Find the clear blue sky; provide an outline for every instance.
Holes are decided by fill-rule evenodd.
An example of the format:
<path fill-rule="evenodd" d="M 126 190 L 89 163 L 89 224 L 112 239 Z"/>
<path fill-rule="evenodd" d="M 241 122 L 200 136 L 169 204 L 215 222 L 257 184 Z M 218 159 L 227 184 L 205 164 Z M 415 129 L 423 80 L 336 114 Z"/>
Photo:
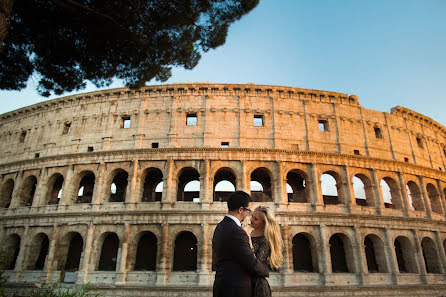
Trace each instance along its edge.
<path fill-rule="evenodd" d="M 375 0 L 371 1 L 359 0 L 261 0 L 259 6 L 240 21 L 231 26 L 226 44 L 218 49 L 204 54 L 198 66 L 192 72 L 176 68 L 169 82 L 206 81 L 220 83 L 248 83 L 280 85 L 334 91 L 358 95 L 361 103 L 365 108 L 389 112 L 391 107 L 399 105 L 412 109 L 433 119 L 446 126 L 446 93 L 444 89 L 446 83 L 446 0 Z M 27 89 L 19 92 L 0 92 L 0 114 L 45 100 L 34 91 L 35 82 L 31 81 Z M 118 81 L 112 87 L 121 87 Z M 90 86 L 85 92 L 96 89 Z"/>

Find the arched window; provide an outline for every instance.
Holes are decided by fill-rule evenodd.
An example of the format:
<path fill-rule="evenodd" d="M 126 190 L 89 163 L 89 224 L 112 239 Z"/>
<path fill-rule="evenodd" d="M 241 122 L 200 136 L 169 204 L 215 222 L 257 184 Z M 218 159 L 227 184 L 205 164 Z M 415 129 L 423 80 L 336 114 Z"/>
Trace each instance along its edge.
<path fill-rule="evenodd" d="M 421 243 L 422 249 L 422 253 L 425 265 L 426 271 L 428 273 L 441 273 L 440 262 L 439 255 L 438 257 L 437 249 L 434 242 L 431 238 L 425 237 L 423 239 Z"/>
<path fill-rule="evenodd" d="M 157 239 L 155 235 L 151 232 L 143 232 L 143 233 L 137 244 L 137 249 L 134 270 L 155 271 L 156 269 L 157 245 Z"/>
<path fill-rule="evenodd" d="M 313 255 L 314 249 L 312 249 L 312 245 L 309 239 L 311 235 L 300 233 L 294 236 L 292 241 L 292 245 L 293 263 L 294 271 L 311 272 L 318 272 L 317 265 L 317 261 Z"/>
<path fill-rule="evenodd" d="M 26 178 L 23 184 L 23 185 L 20 197 L 20 206 L 31 206 L 32 204 L 37 185 L 37 180 L 35 176 L 31 175 Z"/>
<path fill-rule="evenodd" d="M 62 175 L 57 173 L 58 174 L 55 174 L 49 179 L 48 184 L 48 189 L 46 195 L 46 204 L 58 204 L 61 197 L 63 183 L 64 179 Z"/>
<path fill-rule="evenodd" d="M 119 240 L 118 236 L 114 233 L 106 233 L 102 246 L 101 251 L 98 268 L 99 271 L 116 271 L 117 258 L 119 246 Z"/>
<path fill-rule="evenodd" d="M 344 199 L 343 195 L 341 178 L 338 173 L 332 171 L 328 171 L 321 175 L 321 186 L 324 203 L 326 205 L 340 204 L 344 203 Z"/>
<path fill-rule="evenodd" d="M 163 175 L 160 169 L 156 168 L 150 168 L 146 170 L 143 188 L 142 202 L 150 202 L 161 201 L 162 197 L 163 185 Z"/>
<path fill-rule="evenodd" d="M 214 177 L 214 182 L 213 187 L 214 191 L 213 196 L 213 201 L 227 201 L 229 197 L 232 193 L 236 191 L 236 178 L 232 171 L 228 168 L 222 168 L 217 171 Z"/>
<path fill-rule="evenodd" d="M 333 235 L 329 240 L 331 261 L 332 265 L 332 273 L 353 273 L 354 271 L 353 257 L 351 245 L 349 239 L 343 234 L 338 233 Z"/>
<path fill-rule="evenodd" d="M 196 271 L 197 267 L 197 240 L 194 234 L 190 232 L 181 232 L 177 237 L 175 241 L 174 255 L 173 264 L 173 271 Z"/>
<path fill-rule="evenodd" d="M 420 189 L 416 183 L 412 181 L 409 181 L 406 186 L 406 189 L 409 197 L 408 197 L 413 210 L 419 211 L 423 211 L 425 210 L 423 200 L 422 202 L 422 197 Z"/>
<path fill-rule="evenodd" d="M 83 176 L 79 184 L 77 196 L 77 203 L 91 203 L 95 182 L 95 177 L 92 171 L 86 171 L 80 174 Z"/>
<path fill-rule="evenodd" d="M 439 193 L 434 185 L 430 183 L 428 183 L 426 187 L 427 192 L 430 202 L 432 211 L 439 214 L 443 214 L 442 206 L 440 201 L 440 197 Z"/>
<path fill-rule="evenodd" d="M 371 185 L 371 183 L 368 177 L 362 174 L 358 174 L 354 176 L 352 180 L 355 199 L 357 205 L 366 206 L 375 206 L 375 201 L 373 193 L 373 189 Z"/>
<path fill-rule="evenodd" d="M 25 269 L 30 270 L 43 270 L 48 252 L 49 246 L 49 240 L 47 235 L 43 233 L 38 233 L 34 238 L 31 243 L 29 247 L 28 254 L 28 258 L 26 262 Z"/>
<path fill-rule="evenodd" d="M 124 202 L 126 197 L 126 193 L 128 181 L 128 174 L 126 171 L 122 170 L 118 170 L 114 177 L 110 186 L 110 191 L 109 202 Z"/>
<path fill-rule="evenodd" d="M 258 168 L 251 173 L 251 195 L 254 202 L 272 202 L 273 200 L 272 195 L 272 191 L 271 174 L 269 170 L 263 167 Z M 261 188 L 257 185 L 261 184 Z"/>
<path fill-rule="evenodd" d="M 197 170 L 191 167 L 187 167 L 182 169 L 179 176 L 178 181 L 177 197 L 177 201 L 190 201 L 199 202 L 200 192 L 200 176 Z"/>
<path fill-rule="evenodd" d="M 15 234 L 12 234 L 7 237 L 5 243 L 4 241 L 4 245 L 6 256 L 6 262 L 4 266 L 6 270 L 14 270 L 15 268 L 16 262 L 20 249 L 21 239 L 19 235 Z"/>
<path fill-rule="evenodd" d="M 306 185 L 306 181 L 304 177 L 302 177 L 302 175 L 300 171 L 296 170 L 291 170 L 293 171 L 288 172 L 286 185 L 287 189 L 288 202 L 304 203 L 308 202 Z"/>
<path fill-rule="evenodd" d="M 394 180 L 393 179 L 388 177 L 384 177 L 381 181 L 380 184 L 381 186 L 385 209 L 386 208 L 402 209 L 402 201 L 399 189 L 398 183 Z"/>
<path fill-rule="evenodd" d="M 364 241 L 364 245 L 367 265 L 368 271 L 370 273 L 375 273 L 379 272 L 382 273 L 387 272 L 387 268 L 383 242 L 377 235 L 370 234 L 365 237 Z"/>
<path fill-rule="evenodd" d="M 414 251 L 412 245 L 410 241 L 407 237 L 402 236 L 398 236 L 394 242 L 395 252 L 400 273 L 417 273 L 417 266 L 415 260 L 415 256 Z"/>
<path fill-rule="evenodd" d="M 0 197 L 0 208 L 9 208 L 11 203 L 13 191 L 14 189 L 14 181 L 11 179 L 9 179 L 5 182 L 4 182 L 1 188 Z"/>
<path fill-rule="evenodd" d="M 65 263 L 64 270 L 67 271 L 75 271 L 79 270 L 80 261 L 83 249 L 83 239 L 82 237 L 79 233 L 75 232 L 71 235 L 72 237 L 69 243 L 68 251 Z"/>

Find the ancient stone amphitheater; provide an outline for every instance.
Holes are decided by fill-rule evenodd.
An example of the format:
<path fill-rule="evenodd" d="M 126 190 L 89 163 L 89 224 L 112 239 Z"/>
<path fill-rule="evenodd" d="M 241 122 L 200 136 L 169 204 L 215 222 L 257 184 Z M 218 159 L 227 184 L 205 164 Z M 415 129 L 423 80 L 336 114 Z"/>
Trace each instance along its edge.
<path fill-rule="evenodd" d="M 41 283 L 60 282 L 66 287 L 90 283 L 91 288 L 107 296 L 210 296 L 213 279 L 211 241 L 214 228 L 226 212 L 226 198 L 235 189 L 251 192 L 257 204 L 268 205 L 276 211 L 282 229 L 285 263 L 279 272 L 272 272 L 269 280 L 275 296 L 446 296 L 446 173 L 446 127 L 414 111 L 398 106 L 389 113 L 365 109 L 354 95 L 289 87 L 247 84 L 186 83 L 153 86 L 138 90 L 114 89 L 70 96 L 47 101 L 0 115 L 0 240 L 9 257 L 5 267 L 8 290 L 31 287 Z"/>

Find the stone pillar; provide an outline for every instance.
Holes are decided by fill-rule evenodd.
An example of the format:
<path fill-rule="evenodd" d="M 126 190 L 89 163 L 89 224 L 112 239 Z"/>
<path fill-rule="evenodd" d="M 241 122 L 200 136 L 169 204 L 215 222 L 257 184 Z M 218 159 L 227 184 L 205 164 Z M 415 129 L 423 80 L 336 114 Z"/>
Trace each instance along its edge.
<path fill-rule="evenodd" d="M 66 175 L 64 179 L 62 196 L 59 202 L 59 205 L 64 205 L 71 204 L 72 202 L 72 196 L 74 195 L 73 192 L 77 190 L 75 184 L 73 184 L 74 167 L 75 166 L 72 165 L 68 166 L 68 167 Z"/>
<path fill-rule="evenodd" d="M 441 264 L 441 273 L 446 273 L 446 252 L 443 246 L 439 231 L 434 231 L 436 244 L 437 245 L 437 249 L 439 256 Z"/>
<path fill-rule="evenodd" d="M 443 211 L 443 214 L 446 218 L 446 199 L 444 193 L 442 189 L 442 186 L 440 180 L 436 179 L 437 186 L 439 193 L 439 199 L 440 199 Z"/>
<path fill-rule="evenodd" d="M 404 182 L 403 175 L 404 174 L 400 172 L 396 172 L 398 177 L 398 184 L 399 182 L 400 192 L 402 201 L 403 213 L 405 217 L 409 216 L 409 210 L 410 208 L 409 203 L 408 196 Z"/>
<path fill-rule="evenodd" d="M 128 223 L 124 223 L 124 237 L 121 244 L 121 247 L 118 252 L 117 267 L 116 277 L 115 282 L 116 285 L 124 285 L 126 281 L 127 271 L 126 266 L 127 268 L 127 266 L 128 244 L 130 240 L 130 226 Z"/>
<path fill-rule="evenodd" d="M 384 207 L 384 202 L 382 194 L 382 190 L 380 184 L 380 180 L 379 182 L 377 178 L 376 171 L 373 169 L 369 169 L 370 174 L 372 179 L 372 185 L 375 198 L 375 210 L 377 214 L 381 214 L 382 210 Z"/>
<path fill-rule="evenodd" d="M 52 275 L 54 271 L 57 267 L 57 261 L 54 260 L 56 251 L 57 245 L 56 245 L 59 239 L 59 229 L 56 223 L 53 227 L 53 233 L 51 241 L 49 247 L 48 255 L 46 259 L 45 268 L 47 271 L 46 279 L 46 283 L 51 283 L 52 281 Z"/>
<path fill-rule="evenodd" d="M 426 192 L 426 188 L 424 182 L 424 180 L 422 176 L 417 176 L 419 180 L 421 193 L 422 193 L 423 201 L 425 205 L 426 216 L 429 220 L 430 219 L 432 218 L 432 214 L 430 203 L 428 196 Z"/>
<path fill-rule="evenodd" d="M 25 229 L 21 238 L 20 247 L 19 253 L 16 261 L 15 268 L 16 274 L 15 281 L 18 282 L 20 277 L 21 272 L 24 270 L 25 266 L 26 257 L 28 254 L 30 237 L 29 239 L 29 225 L 24 225 Z"/>
<path fill-rule="evenodd" d="M 128 186 L 126 196 L 125 202 L 130 204 L 130 209 L 134 210 L 135 208 L 135 203 L 139 200 L 140 196 L 135 196 L 140 194 L 138 190 L 140 184 L 139 171 L 138 173 L 139 162 L 136 158 L 132 163 L 131 170 L 131 178 L 129 174 Z"/>
<path fill-rule="evenodd" d="M 310 201 L 313 207 L 321 206 L 325 205 L 324 204 L 320 179 L 317 174 L 316 168 L 314 164 L 307 164 L 307 172 L 309 172 L 308 185 L 309 183 L 311 196 L 311 201 Z"/>
<path fill-rule="evenodd" d="M 81 258 L 79 268 L 78 276 L 76 280 L 76 284 L 86 284 L 88 281 L 88 274 L 90 270 L 92 271 L 95 269 L 94 264 L 96 263 L 91 263 L 93 259 L 91 259 L 93 245 L 93 241 L 95 226 L 92 222 L 88 226 L 88 228 L 87 237 L 85 241 L 84 248 Z"/>
<path fill-rule="evenodd" d="M 280 207 L 288 204 L 288 197 L 286 191 L 286 175 L 284 178 L 284 163 L 280 161 L 279 161 L 275 164 L 277 164 L 277 169 L 274 180 L 274 186 L 275 190 L 274 197 L 275 204 Z"/>
<path fill-rule="evenodd" d="M 247 192 L 245 193 L 251 194 L 250 185 L 250 176 L 247 175 L 246 161 L 241 161 L 241 168 L 242 168 L 241 172 L 241 176 L 240 189 L 237 188 L 237 190 L 241 190 Z"/>
<path fill-rule="evenodd" d="M 201 202 L 203 208 L 208 208 L 208 204 L 213 200 L 212 195 L 213 191 L 212 190 L 212 184 L 210 181 L 211 177 L 210 176 L 210 161 L 208 160 L 204 160 L 203 162 L 202 171 L 200 174 L 200 204 Z"/>
<path fill-rule="evenodd" d="M 410 230 L 412 231 L 414 246 L 414 250 L 415 256 L 417 261 L 420 274 L 420 279 L 423 283 L 427 284 L 428 283 L 427 278 L 427 273 L 422 252 L 422 248 L 421 243 L 419 239 L 418 232 L 417 230 Z"/>
<path fill-rule="evenodd" d="M 362 285 L 364 284 L 364 274 L 368 272 L 367 267 L 365 252 L 365 247 L 363 243 L 360 239 L 359 228 L 356 224 L 353 228 L 354 233 L 353 234 L 353 240 L 354 242 L 352 243 L 355 262 L 355 269 L 359 284 Z"/>
<path fill-rule="evenodd" d="M 163 223 L 162 226 L 162 239 L 159 246 L 159 254 L 160 254 L 158 263 L 156 285 L 159 286 L 164 286 L 167 284 L 168 278 L 168 269 L 169 269 L 168 265 L 169 261 L 168 262 L 169 252 L 169 246 L 168 242 L 169 238 L 168 234 L 169 232 L 169 226 L 167 223 Z"/>
<path fill-rule="evenodd" d="M 43 172 L 39 177 L 36 188 L 33 201 L 32 203 L 32 207 L 37 207 L 47 205 L 45 198 L 47 190 L 48 180 L 47 167 L 43 168 Z"/>
<path fill-rule="evenodd" d="M 211 270 L 210 259 L 212 262 L 212 250 L 210 253 L 209 243 L 211 242 L 209 238 L 209 225 L 207 222 L 202 224 L 201 225 L 203 232 L 203 236 L 201 244 L 196 245 L 202 247 L 200 254 L 198 252 L 198 264 L 197 262 L 198 272 L 199 276 L 198 285 L 203 286 L 208 286 L 210 282 L 209 276 Z"/>
<path fill-rule="evenodd" d="M 292 274 L 294 272 L 293 261 L 292 246 L 292 242 L 290 239 L 290 227 L 287 225 L 283 225 L 281 229 L 282 229 L 283 246 L 284 250 L 284 256 L 285 254 L 284 261 L 282 271 L 283 271 L 288 274 Z"/>
<path fill-rule="evenodd" d="M 326 281 L 327 275 L 332 273 L 331 262 L 330 251 L 328 242 L 326 236 L 327 236 L 327 232 L 325 224 L 320 224 L 319 229 L 319 242 L 320 242 L 318 254 L 319 273 L 321 274 L 321 285 L 326 285 Z"/>
<path fill-rule="evenodd" d="M 392 281 L 394 285 L 398 285 L 398 278 L 399 270 L 398 263 L 396 257 L 393 241 L 392 243 L 390 235 L 388 229 L 384 229 L 384 234 L 385 240 L 384 245 L 387 263 L 387 267 L 389 272 L 392 276 Z"/>
<path fill-rule="evenodd" d="M 22 191 L 23 185 L 23 171 L 19 171 L 21 172 L 18 172 L 17 176 L 14 181 L 14 187 L 13 191 L 10 205 L 9 209 L 15 208 L 19 207 L 21 198 L 20 196 Z"/>
<path fill-rule="evenodd" d="M 163 191 L 161 203 L 163 208 L 168 207 L 170 207 L 176 197 L 173 197 L 174 193 L 174 188 L 176 185 L 176 183 L 173 177 L 174 161 L 171 159 L 166 161 L 165 168 L 166 168 L 167 176 L 163 177 Z"/>
<path fill-rule="evenodd" d="M 352 205 L 356 205 L 354 192 L 353 188 L 353 184 L 349 177 L 350 173 L 348 167 L 344 166 L 340 166 L 342 174 L 342 186 L 344 193 L 344 197 L 345 201 L 344 202 L 346 206 L 348 211 L 351 212 L 351 209 Z"/>
<path fill-rule="evenodd" d="M 103 185 L 105 177 L 105 163 L 100 163 L 97 172 L 97 180 L 95 177 L 95 183 L 92 200 L 92 204 L 94 205 L 97 210 L 100 209 L 100 204 L 104 203 L 103 198 L 104 193 L 103 195 L 103 189 L 104 185 Z"/>

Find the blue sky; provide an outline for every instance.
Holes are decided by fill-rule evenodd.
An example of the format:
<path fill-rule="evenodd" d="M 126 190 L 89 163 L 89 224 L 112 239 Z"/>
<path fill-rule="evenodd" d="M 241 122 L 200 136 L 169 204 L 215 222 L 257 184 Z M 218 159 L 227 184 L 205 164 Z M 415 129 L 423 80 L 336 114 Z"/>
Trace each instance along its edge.
<path fill-rule="evenodd" d="M 389 112 L 391 107 L 399 105 L 412 109 L 433 119 L 446 126 L 446 93 L 443 88 L 446 84 L 446 0 L 389 0 L 385 1 L 345 0 L 261 0 L 257 8 L 230 28 L 226 45 L 204 54 L 198 66 L 191 71 L 174 69 L 172 78 L 168 82 L 206 81 L 220 83 L 249 83 L 281 85 L 340 92 L 357 95 L 365 108 Z M 31 80 L 28 88 L 19 92 L 0 92 L 0 114 L 5 112 L 46 100 L 34 91 L 35 82 Z M 120 87 L 121 83 L 117 82 L 111 87 Z M 94 87 L 90 86 L 84 91 L 93 91 Z"/>

